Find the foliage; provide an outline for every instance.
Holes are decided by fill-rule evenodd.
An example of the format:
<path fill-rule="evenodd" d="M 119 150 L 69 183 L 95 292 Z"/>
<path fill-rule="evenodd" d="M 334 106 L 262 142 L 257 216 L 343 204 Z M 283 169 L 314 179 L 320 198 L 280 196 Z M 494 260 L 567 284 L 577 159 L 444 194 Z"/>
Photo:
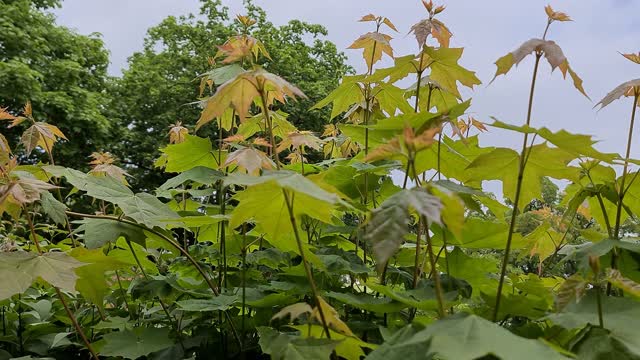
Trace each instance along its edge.
<path fill-rule="evenodd" d="M 149 191 L 161 184 L 167 177 L 153 167 L 153 160 L 158 154 L 158 145 L 167 142 L 167 127 L 180 120 L 192 134 L 194 130 L 192 119 L 198 118 L 200 110 L 197 100 L 207 96 L 231 74 L 225 64 L 215 57 L 218 49 L 230 36 L 240 30 L 239 24 L 231 21 L 228 11 L 218 0 L 201 0 L 201 13 L 177 17 L 170 16 L 148 31 L 143 51 L 133 54 L 122 77 L 114 79 L 109 90 L 114 99 L 110 112 L 117 125 L 114 130 L 111 151 L 125 164 L 128 172 L 133 175 L 131 184 L 138 189 Z M 271 57 L 261 57 L 256 60 L 270 71 L 283 76 L 304 91 L 309 98 L 298 103 L 282 103 L 278 108 L 288 114 L 288 121 L 301 128 L 317 132 L 322 130 L 322 122 L 329 112 L 323 111 L 309 111 L 311 105 L 323 98 L 338 85 L 339 78 L 351 69 L 345 64 L 346 58 L 332 43 L 322 38 L 328 34 L 324 27 L 295 20 L 279 27 L 268 21 L 266 13 L 249 1 L 245 5 L 248 16 L 256 21 L 246 30 L 255 38 L 259 39 Z M 199 134 L 206 136 L 218 134 L 218 128 L 200 129 Z M 230 135 L 229 128 L 225 125 L 224 137 Z M 199 77 L 204 74 L 208 75 L 200 81 Z"/>
<path fill-rule="evenodd" d="M 0 105 L 9 108 L 14 116 L 22 115 L 21 109 L 29 100 L 33 106 L 31 116 L 42 121 L 55 121 L 56 126 L 70 138 L 82 138 L 83 141 L 70 142 L 57 149 L 56 159 L 70 167 L 86 169 L 86 160 L 92 151 L 100 150 L 108 144 L 111 124 L 105 113 L 110 99 L 104 92 L 107 79 L 108 53 L 102 41 L 97 35 L 85 36 L 77 34 L 69 29 L 56 25 L 54 16 L 42 10 L 60 5 L 58 1 L 46 0 L 35 1 L 21 0 L 0 2 L 0 99 Z M 12 144 L 16 144 L 25 127 L 16 123 L 16 127 L 2 132 Z M 45 152 L 32 152 L 33 146 L 27 146 L 17 154 L 26 157 L 31 153 L 30 162 L 48 159 Z M 42 133 L 43 129 L 33 128 L 32 132 L 26 135 L 35 137 L 37 132 Z"/>
<path fill-rule="evenodd" d="M 0 209 L 2 213 L 0 259 L 1 357 L 166 359 L 248 358 L 301 359 L 441 359 L 640 358 L 640 342 L 634 320 L 640 315 L 640 242 L 636 239 L 640 196 L 637 161 L 629 156 L 640 89 L 636 81 L 624 83 L 598 103 L 603 107 L 622 96 L 633 99 L 625 156 L 597 151 L 591 136 L 533 127 L 530 100 L 526 124 L 484 123 L 465 114 L 472 104 L 457 87 L 473 87 L 481 81 L 461 64 L 463 49 L 449 48 L 451 31 L 437 18 L 446 8 L 423 1 L 427 17 L 410 28 L 418 43 L 418 53 L 394 58 L 390 68 L 376 68 L 383 56 L 394 56 L 388 32 L 398 29 L 386 16 L 366 15 L 360 20 L 376 29 L 353 42 L 368 68 L 365 74 L 349 76 L 314 107 L 334 106 L 324 120 L 331 121 L 320 138 L 285 114 L 311 96 L 285 73 L 273 73 L 277 56 L 290 65 L 286 52 L 270 49 L 269 35 L 251 27 L 264 23 L 263 13 L 249 5 L 249 16 L 238 16 L 229 30 L 216 22 L 222 38 L 213 57 L 221 65 L 203 76 L 202 112 L 164 129 L 167 141 L 154 165 L 175 175 L 149 193 L 131 190 L 132 175 L 116 165 L 112 155 L 95 150 L 88 173 L 54 163 L 57 149 L 69 146 L 64 131 L 34 115 L 31 105 L 0 110 L 5 125 L 25 124 L 20 137 L 0 137 Z M 548 6 L 545 34 L 496 62 L 501 75 L 532 52 L 535 56 L 531 100 L 541 58 L 570 73 L 579 92 L 586 93 L 558 46 L 545 38 L 552 23 L 570 20 L 569 16 Z M 524 138 L 521 150 L 481 145 L 483 131 L 504 131 Z M 47 153 L 50 162 L 31 165 L 17 153 L 21 150 Z M 488 179 L 502 182 L 504 203 L 482 189 Z M 217 3 L 206 2 L 202 11 L 217 11 Z M 320 150 L 324 159 L 316 161 L 309 153 Z M 416 83 L 406 88 L 400 80 L 409 77 Z M 562 191 L 552 178 L 569 184 Z M 636 54 L 624 54 L 629 61 L 638 62 Z"/>

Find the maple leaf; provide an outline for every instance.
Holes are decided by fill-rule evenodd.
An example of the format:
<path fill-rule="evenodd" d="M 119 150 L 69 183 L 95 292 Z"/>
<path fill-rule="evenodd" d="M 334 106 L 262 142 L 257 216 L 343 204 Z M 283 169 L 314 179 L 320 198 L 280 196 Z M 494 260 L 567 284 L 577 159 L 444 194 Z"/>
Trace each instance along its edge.
<path fill-rule="evenodd" d="M 12 153 L 10 146 L 7 140 L 4 135 L 0 133 L 0 164 L 2 164 L 6 163 L 9 159 L 9 158 Z"/>
<path fill-rule="evenodd" d="M 532 53 L 544 55 L 545 58 L 551 66 L 553 72 L 558 67 L 565 78 L 568 71 L 574 83 L 574 87 L 588 98 L 588 96 L 582 86 L 582 81 L 578 75 L 571 68 L 568 61 L 559 45 L 555 41 L 533 38 L 524 43 L 515 50 L 500 58 L 495 62 L 497 69 L 492 82 L 500 75 L 505 74 L 515 65 L 517 66 L 522 60 Z"/>
<path fill-rule="evenodd" d="M 270 60 L 271 60 L 270 56 L 262 43 L 254 37 L 247 35 L 239 35 L 237 36 L 233 36 L 222 45 L 217 47 L 219 49 L 214 58 L 225 57 L 222 63 L 227 64 L 238 61 L 253 55 L 254 59 L 258 61 L 259 55 L 262 55 Z"/>
<path fill-rule="evenodd" d="M 189 132 L 187 128 L 183 126 L 182 127 L 182 122 L 178 121 L 176 123 L 170 126 L 169 135 L 169 140 L 170 144 L 174 144 L 181 143 L 185 140 L 186 136 Z"/>
<path fill-rule="evenodd" d="M 1 108 L 0 106 L 0 120 L 13 120 L 17 118 L 8 112 L 8 108 Z"/>
<path fill-rule="evenodd" d="M 285 139 L 280 143 L 277 149 L 278 152 L 282 152 L 286 149 L 291 148 L 296 150 L 301 148 L 304 150 L 305 147 L 311 148 L 315 150 L 320 150 L 324 142 L 309 131 L 298 131 L 289 133 Z"/>
<path fill-rule="evenodd" d="M 247 16 L 239 15 L 239 13 L 236 17 L 237 21 L 241 23 L 242 25 L 246 27 L 250 27 L 252 25 L 256 24 L 256 20 L 252 19 Z"/>
<path fill-rule="evenodd" d="M 430 79 L 441 86 L 441 88 L 461 99 L 460 91 L 457 88 L 457 81 L 463 85 L 470 88 L 481 83 L 473 71 L 468 70 L 457 64 L 463 53 L 464 48 L 443 48 L 435 49 L 428 47 L 424 50 L 428 57 L 428 61 L 431 62 L 431 70 Z"/>
<path fill-rule="evenodd" d="M 355 336 L 346 323 L 341 320 L 337 311 L 321 297 L 317 297 L 318 306 L 314 308 L 311 317 L 322 323 L 323 321 L 319 309 L 321 309 L 325 321 L 328 327 L 334 330 L 346 335 L 355 337 Z"/>
<path fill-rule="evenodd" d="M 14 173 L 9 173 L 9 181 L 0 186 L 0 208 L 4 207 L 4 201 L 15 204 L 21 207 L 34 202 L 40 200 L 42 193 L 49 190 L 54 189 L 58 187 L 32 177 L 17 175 Z"/>
<path fill-rule="evenodd" d="M 637 64 L 640 64 L 640 52 L 637 54 L 632 53 L 626 54 L 622 54 L 625 58 Z"/>
<path fill-rule="evenodd" d="M 450 39 L 452 34 L 445 24 L 436 19 L 428 18 L 429 19 L 424 19 L 412 26 L 410 30 L 414 35 L 417 41 L 419 46 L 425 45 L 429 35 L 431 35 L 437 40 L 441 47 L 449 47 Z"/>
<path fill-rule="evenodd" d="M 368 69 L 371 73 L 374 64 L 381 60 L 384 52 L 386 54 L 393 59 L 393 50 L 390 44 L 391 36 L 378 32 L 370 32 L 361 36 L 348 47 L 350 49 L 363 49 L 363 57 L 368 67 Z"/>
<path fill-rule="evenodd" d="M 369 14 L 364 16 L 358 21 L 361 22 L 376 22 L 378 26 L 382 24 L 384 24 L 394 31 L 398 32 L 398 31 L 394 24 L 388 18 L 380 16 L 377 16 L 373 14 Z"/>
<path fill-rule="evenodd" d="M 127 172 L 118 166 L 114 165 L 115 159 L 110 153 L 106 152 L 93 152 L 90 156 L 94 159 L 88 164 L 92 165 L 92 169 L 89 172 L 89 174 L 100 176 L 109 176 L 118 180 L 127 185 L 126 176 L 130 176 Z"/>
<path fill-rule="evenodd" d="M 28 155 L 37 147 L 41 147 L 48 152 L 50 152 L 54 144 L 59 139 L 63 139 L 67 140 L 66 136 L 59 130 L 56 126 L 42 122 L 36 122 L 24 132 L 21 138 L 21 141 L 25 148 Z"/>
<path fill-rule="evenodd" d="M 551 22 L 552 21 L 559 21 L 563 22 L 568 21 L 572 21 L 572 20 L 566 13 L 562 12 L 554 11 L 550 4 L 545 7 L 545 11 Z"/>
<path fill-rule="evenodd" d="M 221 117 L 230 106 L 236 111 L 240 118 L 241 122 L 244 122 L 248 115 L 249 108 L 257 97 L 259 97 L 261 92 L 267 93 L 267 97 L 268 105 L 277 100 L 282 103 L 286 103 L 286 98 L 306 98 L 306 96 L 302 91 L 279 76 L 270 73 L 260 68 L 252 71 L 247 71 L 240 73 L 220 86 L 214 95 L 205 100 L 205 107 L 196 125 L 196 129 L 211 121 L 215 118 Z"/>
<path fill-rule="evenodd" d="M 636 96 L 640 95 L 640 79 L 636 79 L 634 80 L 628 81 L 620 85 L 607 94 L 604 98 L 597 103 L 594 107 L 600 106 L 601 109 L 609 105 L 609 104 L 623 96 L 628 97 Z"/>
<path fill-rule="evenodd" d="M 267 154 L 259 150 L 250 147 L 246 147 L 237 150 L 229 154 L 223 166 L 226 167 L 234 164 L 243 169 L 250 175 L 259 175 L 260 169 L 267 169 L 271 170 L 275 167 L 275 163 L 271 160 Z"/>

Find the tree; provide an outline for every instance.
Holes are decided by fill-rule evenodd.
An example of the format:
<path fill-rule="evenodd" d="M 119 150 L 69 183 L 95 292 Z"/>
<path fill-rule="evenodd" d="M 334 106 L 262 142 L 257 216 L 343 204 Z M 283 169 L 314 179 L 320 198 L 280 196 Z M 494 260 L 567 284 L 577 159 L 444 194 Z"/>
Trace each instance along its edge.
<path fill-rule="evenodd" d="M 109 97 L 104 91 L 107 76 L 108 54 L 101 39 L 95 34 L 88 36 L 80 35 L 65 27 L 57 26 L 53 15 L 45 11 L 59 6 L 60 2 L 56 0 L 10 0 L 0 2 L 0 107 L 6 107 L 16 115 L 30 101 L 33 108 L 33 114 L 36 119 L 53 123 L 68 137 L 83 140 L 70 142 L 56 148 L 55 158 L 61 162 L 77 168 L 86 168 L 90 153 L 105 144 L 111 124 L 103 112 Z M 18 126 L 5 133 L 12 146 L 17 147 L 22 128 Z M 43 153 L 34 152 L 32 162 Z"/>
<path fill-rule="evenodd" d="M 231 21 L 227 8 L 222 6 L 219 0 L 203 0 L 199 16 L 192 14 L 178 18 L 171 16 L 162 21 L 158 26 L 149 29 L 143 51 L 134 54 L 129 60 L 129 67 L 121 79 L 116 79 L 112 86 L 112 92 L 114 96 L 113 116 L 117 118 L 118 128 L 113 141 L 115 148 L 111 149 L 121 160 L 135 179 L 132 184 L 135 188 L 148 189 L 158 185 L 165 176 L 153 168 L 153 163 L 158 154 L 158 146 L 167 142 L 169 125 L 178 121 L 192 125 L 198 118 L 201 110 L 195 103 L 200 95 L 199 76 L 212 69 L 212 59 L 220 46 L 233 34 L 239 31 L 239 25 Z M 309 99 L 284 105 L 281 109 L 290 114 L 289 120 L 301 129 L 321 131 L 329 110 L 307 110 L 315 103 L 324 97 L 338 85 L 340 77 L 351 70 L 345 63 L 347 57 L 337 50 L 334 44 L 321 38 L 328 34 L 324 27 L 294 20 L 285 25 L 278 27 L 269 22 L 264 11 L 250 2 L 246 2 L 247 16 L 257 21 L 249 30 L 263 42 L 273 61 L 268 59 L 262 64 L 269 72 L 287 74 L 286 79 L 298 85 Z M 217 137 L 215 126 L 209 126 L 199 131 L 199 135 L 209 135 Z"/>

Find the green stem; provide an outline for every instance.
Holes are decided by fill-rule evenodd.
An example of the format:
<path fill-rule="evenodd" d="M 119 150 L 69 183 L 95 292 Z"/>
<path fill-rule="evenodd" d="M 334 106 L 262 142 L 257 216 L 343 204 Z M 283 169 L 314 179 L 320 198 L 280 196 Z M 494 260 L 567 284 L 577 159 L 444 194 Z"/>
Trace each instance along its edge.
<path fill-rule="evenodd" d="M 501 300 L 502 291 L 504 284 L 509 258 L 512 240 L 515 229 L 516 218 L 518 213 L 519 204 L 524 172 L 526 163 L 525 157 L 527 148 L 528 137 L 528 133 L 525 133 L 523 141 L 522 149 L 520 153 L 520 157 L 513 210 L 511 216 L 509 230 L 504 254 L 496 297 L 496 302 L 493 314 L 493 322 L 497 321 Z M 536 79 L 542 53 L 536 53 L 536 57 L 530 90 L 528 107 L 526 125 L 529 126 L 531 121 L 532 110 Z"/>
<path fill-rule="evenodd" d="M 268 107 L 267 95 L 263 88 L 260 92 L 261 101 L 263 106 L 263 111 L 269 132 L 271 148 L 271 150 L 277 170 L 280 170 L 281 166 L 279 159 L 277 147 L 276 148 L 275 136 L 273 130 L 273 126 L 272 121 Z"/>
<path fill-rule="evenodd" d="M 58 287 L 54 287 L 58 297 L 60 300 L 75 329 L 77 334 L 81 337 L 86 347 L 90 352 L 95 360 L 99 360 L 99 357 L 81 328 L 76 318 L 67 305 L 67 304 L 62 293 Z M 30 214 L 28 210 L 25 210 L 26 218 L 29 226 L 30 232 L 37 249 L 38 255 L 42 255 L 43 253 L 38 243 L 37 237 L 32 219 Z"/>
<path fill-rule="evenodd" d="M 616 221 L 614 231 L 614 238 L 619 239 L 620 234 L 621 216 L 623 204 L 623 200 L 625 195 L 625 185 L 628 168 L 629 164 L 631 147 L 632 144 L 634 125 L 637 105 L 640 94 L 640 89 L 634 87 L 634 98 L 630 124 L 629 123 L 628 138 L 625 159 L 622 176 L 621 183 L 619 191 L 618 201 L 616 213 Z"/>
<path fill-rule="evenodd" d="M 286 189 L 282 189 L 288 211 L 290 222 L 292 226 L 304 268 L 306 273 L 307 279 L 309 282 L 318 312 L 320 316 L 322 325 L 328 339 L 331 338 L 330 332 L 322 306 L 321 300 L 314 279 L 310 266 L 306 258 L 301 238 L 300 237 L 293 209 L 293 195 L 292 197 Z"/>

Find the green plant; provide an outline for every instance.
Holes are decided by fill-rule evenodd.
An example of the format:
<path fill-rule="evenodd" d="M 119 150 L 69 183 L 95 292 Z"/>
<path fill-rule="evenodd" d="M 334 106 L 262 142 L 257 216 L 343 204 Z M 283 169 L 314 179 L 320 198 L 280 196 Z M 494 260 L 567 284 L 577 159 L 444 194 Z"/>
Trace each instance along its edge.
<path fill-rule="evenodd" d="M 367 73 L 345 76 L 340 85 L 314 108 L 332 107 L 323 136 L 291 124 L 282 106 L 307 97 L 285 74 L 274 74 L 259 64 L 273 55 L 249 29 L 256 21 L 249 16 L 238 16 L 229 39 L 220 45 L 214 59 L 222 65 L 203 79 L 212 90 L 192 131 L 181 123 L 173 124 L 155 165 L 173 176 L 152 193 L 136 193 L 129 188 L 130 177 L 108 153 L 93 153 L 88 174 L 56 164 L 55 149 L 66 146 L 64 134 L 54 125 L 36 120 L 28 103 L 21 114 L 1 109 L 0 120 L 29 124 L 20 140 L 23 149 L 48 155 L 42 163 L 26 166 L 5 137 L 0 135 L 0 236 L 0 308 L 0 357 L 201 359 L 212 358 L 342 359 L 381 358 L 503 359 L 640 358 L 640 345 L 632 319 L 640 315 L 640 243 L 632 237 L 640 209 L 640 184 L 630 151 L 640 88 L 637 79 L 619 86 L 598 104 L 604 107 L 623 95 L 634 99 L 625 157 L 596 150 L 592 137 L 531 126 L 537 70 L 542 57 L 573 79 L 575 87 L 585 95 L 581 82 L 554 41 L 545 40 L 550 24 L 570 18 L 548 6 L 545 33 L 497 61 L 499 76 L 533 52 L 535 59 L 526 123 L 520 126 L 495 121 L 489 125 L 467 115 L 471 100 L 462 98 L 459 86 L 473 87 L 481 83 L 474 73 L 459 64 L 464 49 L 449 47 L 450 30 L 437 18 L 446 8 L 423 1 L 427 17 L 410 28 L 419 45 L 418 53 L 395 58 L 386 29 L 398 30 L 386 16 L 366 15 L 360 20 L 375 24 L 375 30 L 359 37 L 350 48 L 362 50 Z M 480 145 L 481 133 L 490 129 L 523 134 L 523 144 L 520 150 Z M 503 183 L 504 203 L 482 189 L 488 179 Z M 390 68 L 377 67 L 384 53 L 394 60 Z M 569 181 L 562 192 L 549 178 Z M 629 60 L 640 63 L 640 54 L 624 54 Z M 209 137 L 208 127 L 226 130 Z M 416 81 L 405 89 L 401 79 Z M 325 158 L 314 162 L 316 150 Z"/>

